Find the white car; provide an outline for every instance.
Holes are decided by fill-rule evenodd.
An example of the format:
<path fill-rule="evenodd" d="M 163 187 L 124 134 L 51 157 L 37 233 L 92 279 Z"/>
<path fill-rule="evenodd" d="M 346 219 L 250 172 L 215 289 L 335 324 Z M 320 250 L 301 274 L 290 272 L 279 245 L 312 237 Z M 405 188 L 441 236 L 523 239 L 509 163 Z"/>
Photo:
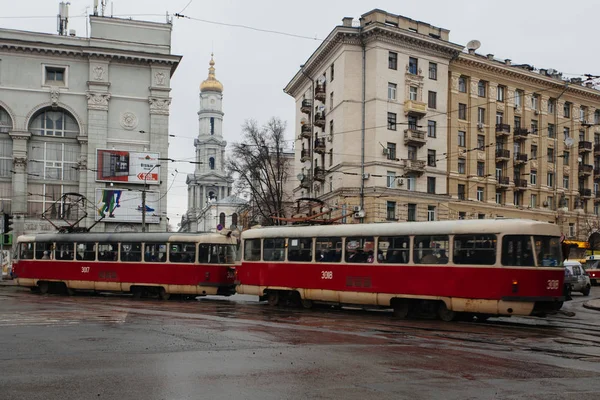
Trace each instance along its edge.
<path fill-rule="evenodd" d="M 576 261 L 564 261 L 565 271 L 565 284 L 570 284 L 570 292 L 581 292 L 585 296 L 589 296 L 591 289 L 591 284 L 590 277 L 582 266 L 580 262 Z"/>

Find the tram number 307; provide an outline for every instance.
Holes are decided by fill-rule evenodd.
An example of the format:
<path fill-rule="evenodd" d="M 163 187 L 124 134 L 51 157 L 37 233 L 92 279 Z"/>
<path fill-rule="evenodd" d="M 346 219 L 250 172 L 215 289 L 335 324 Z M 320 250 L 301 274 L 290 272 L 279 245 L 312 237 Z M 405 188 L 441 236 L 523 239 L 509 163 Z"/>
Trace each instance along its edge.
<path fill-rule="evenodd" d="M 90 267 L 88 266 L 83 266 L 85 267 L 81 267 L 81 273 L 89 273 L 90 269 Z"/>
<path fill-rule="evenodd" d="M 333 279 L 333 272 L 331 271 L 321 271 L 321 279 L 326 279 L 328 280 Z"/>
<path fill-rule="evenodd" d="M 557 280 L 548 280 L 547 283 L 547 289 L 550 290 L 554 290 L 559 288 L 559 281 Z"/>

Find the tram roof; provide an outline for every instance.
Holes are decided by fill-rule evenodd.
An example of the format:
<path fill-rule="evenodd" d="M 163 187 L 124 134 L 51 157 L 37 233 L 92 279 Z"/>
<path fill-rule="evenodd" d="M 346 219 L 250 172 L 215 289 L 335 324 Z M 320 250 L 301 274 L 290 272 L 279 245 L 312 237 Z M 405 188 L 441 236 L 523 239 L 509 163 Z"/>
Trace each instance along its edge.
<path fill-rule="evenodd" d="M 22 242 L 118 242 L 203 242 L 226 243 L 237 244 L 237 240 L 233 235 L 228 236 L 225 234 L 209 232 L 188 233 L 170 232 L 147 232 L 143 233 L 137 232 L 112 232 L 104 233 L 99 232 L 95 233 L 43 233 L 27 234 L 19 236 L 18 241 Z"/>
<path fill-rule="evenodd" d="M 254 228 L 243 232 L 242 239 L 267 237 L 266 238 L 284 237 L 351 236 L 380 236 L 458 234 L 482 234 L 486 233 L 501 234 L 530 234 L 560 236 L 560 228 L 556 225 L 545 222 L 523 219 L 488 219 L 484 220 L 467 220 L 420 222 L 406 222 L 359 224 L 346 224 L 322 226 L 294 226 Z"/>

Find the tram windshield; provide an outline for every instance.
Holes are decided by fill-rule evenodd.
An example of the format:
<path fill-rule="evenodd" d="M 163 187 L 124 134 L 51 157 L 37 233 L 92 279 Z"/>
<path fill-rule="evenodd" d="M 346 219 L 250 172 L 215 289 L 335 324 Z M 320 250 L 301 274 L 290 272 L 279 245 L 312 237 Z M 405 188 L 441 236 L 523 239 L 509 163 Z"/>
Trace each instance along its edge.
<path fill-rule="evenodd" d="M 537 259 L 537 266 L 562 267 L 562 261 L 560 241 L 558 237 L 544 236 L 534 236 L 534 240 Z"/>

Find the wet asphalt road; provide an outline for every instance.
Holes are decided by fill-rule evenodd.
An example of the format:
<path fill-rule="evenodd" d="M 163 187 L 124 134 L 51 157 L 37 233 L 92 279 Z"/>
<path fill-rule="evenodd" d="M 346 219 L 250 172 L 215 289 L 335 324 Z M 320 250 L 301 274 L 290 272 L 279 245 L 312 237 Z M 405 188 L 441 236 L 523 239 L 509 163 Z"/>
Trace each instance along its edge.
<path fill-rule="evenodd" d="M 253 297 L 205 298 L 191 302 L 146 300 L 135 301 L 125 296 L 77 296 L 35 295 L 17 287 L 0 287 L 0 399 L 371 399 L 565 399 L 590 400 L 600 398 L 600 312 L 584 309 L 582 302 L 600 296 L 600 287 L 594 287 L 590 297 L 575 296 L 564 308 L 578 313 L 574 318 L 555 316 L 546 319 L 524 318 L 492 319 L 485 323 L 444 322 L 429 320 L 394 320 L 389 312 L 327 309 L 307 310 L 274 308 L 256 302 Z"/>

